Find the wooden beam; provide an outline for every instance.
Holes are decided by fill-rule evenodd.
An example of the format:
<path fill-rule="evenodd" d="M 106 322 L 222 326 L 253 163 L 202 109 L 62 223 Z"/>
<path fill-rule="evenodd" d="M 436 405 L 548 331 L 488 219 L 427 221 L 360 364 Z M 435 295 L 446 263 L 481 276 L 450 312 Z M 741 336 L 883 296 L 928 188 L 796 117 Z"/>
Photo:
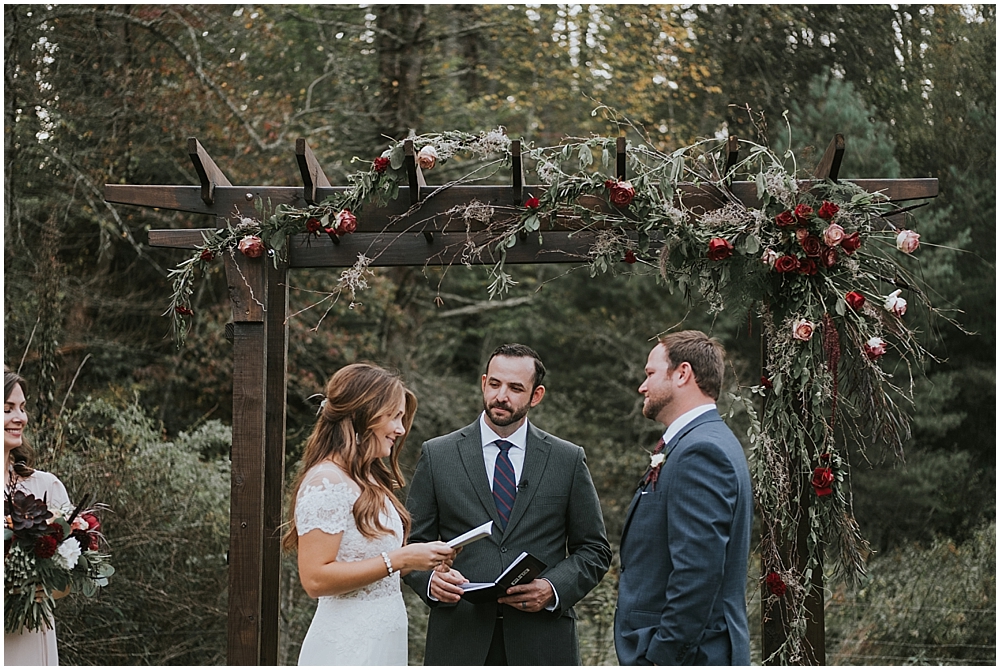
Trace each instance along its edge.
<path fill-rule="evenodd" d="M 523 193 L 524 181 L 524 177 L 521 150 L 521 140 L 513 140 L 511 144 L 512 166 L 512 200 L 514 205 L 521 205 L 524 201 Z"/>
<path fill-rule="evenodd" d="M 229 180 L 196 138 L 190 137 L 188 141 L 188 152 L 201 183 L 201 198 L 205 204 L 210 205 L 214 204 L 215 191 L 218 186 L 233 186 Z"/>
<path fill-rule="evenodd" d="M 304 138 L 297 138 L 296 143 L 296 157 L 304 187 L 303 199 L 309 204 L 314 204 L 318 202 L 316 195 L 318 187 L 329 188 L 331 184 L 322 167 Z"/>
<path fill-rule="evenodd" d="M 249 258 L 236 249 L 230 253 L 224 254 L 227 282 L 233 309 L 233 323 L 246 322 L 263 323 L 266 311 L 265 303 L 266 297 L 265 264 L 271 262 L 267 255 L 257 258 Z"/>
<path fill-rule="evenodd" d="M 837 183 L 840 169 L 845 149 L 845 139 L 843 135 L 838 133 L 832 139 L 814 172 L 814 177 L 821 180 L 828 179 Z"/>
<path fill-rule="evenodd" d="M 726 179 L 728 183 L 732 183 L 729 173 L 732 168 L 737 164 L 739 156 L 739 141 L 737 136 L 732 135 L 727 139 L 726 152 L 726 161 L 724 170 L 722 177 Z"/>
<path fill-rule="evenodd" d="M 626 151 L 626 137 L 618 137 L 616 140 L 616 176 L 618 180 L 627 180 L 627 164 L 626 160 L 627 156 Z"/>

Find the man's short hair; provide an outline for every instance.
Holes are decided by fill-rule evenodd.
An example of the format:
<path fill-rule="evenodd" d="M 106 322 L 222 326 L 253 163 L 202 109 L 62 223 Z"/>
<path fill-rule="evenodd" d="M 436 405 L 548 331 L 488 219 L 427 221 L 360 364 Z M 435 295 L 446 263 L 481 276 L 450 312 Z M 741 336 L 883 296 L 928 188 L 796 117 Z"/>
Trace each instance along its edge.
<path fill-rule="evenodd" d="M 501 356 L 515 358 L 532 358 L 534 361 L 534 368 L 535 370 L 532 385 L 532 390 L 542 384 L 546 371 L 545 367 L 536 351 L 526 345 L 515 343 L 502 344 L 494 350 L 487 362 L 486 371 L 488 372 L 490 362 L 497 356 Z"/>
<path fill-rule="evenodd" d="M 703 331 L 689 330 L 662 335 L 658 338 L 666 353 L 668 365 L 673 368 L 686 361 L 691 367 L 698 386 L 701 391 L 715 400 L 719 398 L 724 371 L 725 350 L 715 338 L 709 338 Z"/>

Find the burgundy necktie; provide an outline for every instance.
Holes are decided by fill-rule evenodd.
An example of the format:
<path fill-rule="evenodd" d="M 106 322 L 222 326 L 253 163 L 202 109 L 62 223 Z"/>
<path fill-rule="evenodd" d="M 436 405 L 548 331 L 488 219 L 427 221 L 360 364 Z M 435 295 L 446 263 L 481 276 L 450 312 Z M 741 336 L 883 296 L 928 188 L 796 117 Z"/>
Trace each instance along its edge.
<path fill-rule="evenodd" d="M 515 472 L 508 453 L 513 444 L 504 440 L 498 440 L 494 443 L 501 449 L 495 461 L 493 488 L 493 494 L 497 510 L 500 516 L 502 530 L 506 527 L 515 500 L 516 492 Z"/>

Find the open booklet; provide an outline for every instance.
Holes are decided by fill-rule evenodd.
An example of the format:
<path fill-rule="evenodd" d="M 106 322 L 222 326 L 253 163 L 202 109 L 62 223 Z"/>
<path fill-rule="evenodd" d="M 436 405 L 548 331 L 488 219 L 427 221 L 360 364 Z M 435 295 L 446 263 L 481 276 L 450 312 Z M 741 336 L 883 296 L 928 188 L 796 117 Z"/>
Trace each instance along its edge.
<path fill-rule="evenodd" d="M 495 601 L 506 594 L 507 589 L 518 584 L 530 582 L 545 570 L 546 564 L 527 552 L 522 552 L 514 562 L 491 583 L 475 583 L 471 582 L 460 585 L 464 591 L 463 598 L 468 601 L 477 604 Z"/>
<path fill-rule="evenodd" d="M 490 537 L 492 533 L 493 521 L 491 520 L 471 530 L 448 541 L 447 544 L 451 547 L 456 549 L 486 537 Z"/>

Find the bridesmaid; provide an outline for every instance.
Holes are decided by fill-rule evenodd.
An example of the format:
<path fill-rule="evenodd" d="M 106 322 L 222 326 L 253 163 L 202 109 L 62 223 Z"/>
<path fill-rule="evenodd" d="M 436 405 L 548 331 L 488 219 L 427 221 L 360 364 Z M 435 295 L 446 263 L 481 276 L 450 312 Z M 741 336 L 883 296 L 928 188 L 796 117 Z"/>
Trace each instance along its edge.
<path fill-rule="evenodd" d="M 16 488 L 39 498 L 46 497 L 50 507 L 61 507 L 69 504 L 69 497 L 63 483 L 52 474 L 33 469 L 34 453 L 23 437 L 24 429 L 29 420 L 26 411 L 26 384 L 18 374 L 5 369 L 4 400 L 4 435 L 6 470 L 5 496 Z M 5 633 L 4 644 L 4 666 L 19 666 L 58 665 L 58 658 L 56 632 L 54 627 L 16 633 Z M 56 593 L 55 597 L 66 595 Z"/>

